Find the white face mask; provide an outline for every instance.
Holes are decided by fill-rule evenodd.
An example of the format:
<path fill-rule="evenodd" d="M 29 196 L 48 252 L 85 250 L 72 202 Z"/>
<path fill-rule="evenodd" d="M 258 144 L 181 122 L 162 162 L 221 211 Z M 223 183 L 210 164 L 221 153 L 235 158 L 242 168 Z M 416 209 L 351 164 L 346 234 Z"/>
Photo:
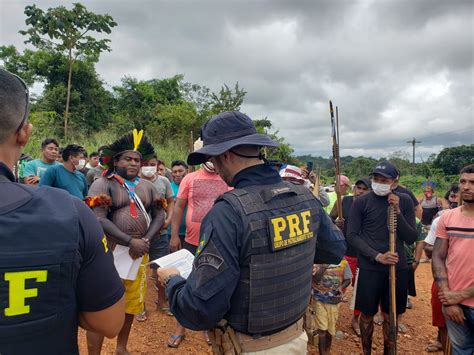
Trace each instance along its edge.
<path fill-rule="evenodd" d="M 76 170 L 82 170 L 84 167 L 86 163 L 85 159 L 81 159 L 79 160 L 77 165 L 74 165 Z"/>
<path fill-rule="evenodd" d="M 391 184 L 385 184 L 377 183 L 372 180 L 372 188 L 375 194 L 379 196 L 387 196 L 391 191 Z"/>
<path fill-rule="evenodd" d="M 205 170 L 210 173 L 216 173 L 215 167 L 214 167 L 213 163 L 208 161 L 208 162 L 202 164 L 204 165 L 202 165 Z"/>
<path fill-rule="evenodd" d="M 152 177 L 156 174 L 157 170 L 157 167 L 155 166 L 143 166 L 145 167 L 141 167 L 141 172 L 144 177 Z"/>

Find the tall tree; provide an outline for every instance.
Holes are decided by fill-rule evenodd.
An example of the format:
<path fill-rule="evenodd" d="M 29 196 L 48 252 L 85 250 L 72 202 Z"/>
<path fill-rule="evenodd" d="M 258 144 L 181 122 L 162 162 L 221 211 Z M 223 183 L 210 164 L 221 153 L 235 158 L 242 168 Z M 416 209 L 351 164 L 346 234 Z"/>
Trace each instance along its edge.
<path fill-rule="evenodd" d="M 455 147 L 444 148 L 438 155 L 434 161 L 434 167 L 437 168 L 442 169 L 446 175 L 457 175 L 464 166 L 474 163 L 474 144 L 469 145 L 463 145 Z"/>
<path fill-rule="evenodd" d="M 79 3 L 75 3 L 73 8 L 70 11 L 63 6 L 59 6 L 55 8 L 49 8 L 46 12 L 34 5 L 26 6 L 24 12 L 27 17 L 25 22 L 27 26 L 31 26 L 25 31 L 20 31 L 21 35 L 29 36 L 25 43 L 30 43 L 40 49 L 45 49 L 64 54 L 68 60 L 68 73 L 66 97 L 66 103 L 64 113 L 64 135 L 67 136 L 69 107 L 71 98 L 72 77 L 74 62 L 79 58 L 93 62 L 97 62 L 101 52 L 110 50 L 108 39 L 102 39 L 98 40 L 91 36 L 91 32 L 104 33 L 111 34 L 111 29 L 117 25 L 117 24 L 110 15 L 100 15 L 87 11 L 86 7 Z"/>

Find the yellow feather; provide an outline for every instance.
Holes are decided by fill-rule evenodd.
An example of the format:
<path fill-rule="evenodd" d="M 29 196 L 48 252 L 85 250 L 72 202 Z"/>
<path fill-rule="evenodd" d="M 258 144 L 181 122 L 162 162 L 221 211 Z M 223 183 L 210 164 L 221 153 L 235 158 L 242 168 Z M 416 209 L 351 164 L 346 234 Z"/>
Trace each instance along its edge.
<path fill-rule="evenodd" d="M 143 130 L 140 130 L 138 133 L 137 129 L 134 129 L 133 131 L 134 149 L 132 150 L 137 151 L 138 148 L 142 139 L 144 133 Z"/>

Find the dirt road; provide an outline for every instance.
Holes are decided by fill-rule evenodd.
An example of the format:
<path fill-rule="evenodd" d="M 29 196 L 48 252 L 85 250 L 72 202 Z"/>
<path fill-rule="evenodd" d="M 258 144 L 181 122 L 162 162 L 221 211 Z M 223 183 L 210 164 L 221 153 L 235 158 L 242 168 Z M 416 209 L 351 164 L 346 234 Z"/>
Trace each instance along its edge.
<path fill-rule="evenodd" d="M 205 342 L 201 332 L 188 331 L 187 336 L 178 349 L 168 348 L 165 343 L 175 326 L 175 319 L 157 310 L 154 302 L 156 290 L 149 286 L 147 297 L 148 320 L 144 322 L 134 322 L 128 348 L 131 354 L 208 354 L 210 349 Z M 428 341 L 436 336 L 436 329 L 431 326 L 431 320 L 430 291 L 432 282 L 431 267 L 429 263 L 419 265 L 416 275 L 416 281 L 418 296 L 414 301 L 414 308 L 407 311 L 403 318 L 403 322 L 408 326 L 408 334 L 400 334 L 398 345 L 399 354 L 416 354 L 425 353 L 424 349 Z M 360 354 L 360 340 L 352 332 L 350 326 L 351 312 L 347 303 L 342 305 L 337 329 L 344 333 L 344 340 L 334 340 L 332 354 Z M 383 344 L 380 326 L 375 326 L 374 343 L 374 354 L 383 353 Z M 103 349 L 103 354 L 111 354 L 115 348 L 115 340 L 106 340 Z M 80 330 L 79 343 L 81 354 L 87 354 L 84 332 Z M 316 350 L 312 347 L 310 354 L 317 354 Z"/>

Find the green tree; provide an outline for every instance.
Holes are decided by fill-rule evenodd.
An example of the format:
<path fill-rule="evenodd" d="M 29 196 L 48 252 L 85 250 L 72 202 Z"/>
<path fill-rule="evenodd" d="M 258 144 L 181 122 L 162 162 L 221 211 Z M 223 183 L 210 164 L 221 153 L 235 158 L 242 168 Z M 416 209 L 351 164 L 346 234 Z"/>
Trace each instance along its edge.
<path fill-rule="evenodd" d="M 434 161 L 432 166 L 443 170 L 444 174 L 449 175 L 457 175 L 464 166 L 474 163 L 474 144 L 469 145 L 463 145 L 455 147 L 444 148 L 438 155 Z"/>
<path fill-rule="evenodd" d="M 247 93 L 244 89 L 239 88 L 238 81 L 235 85 L 233 90 L 229 88 L 226 84 L 223 85 L 218 93 L 211 93 L 211 110 L 212 114 L 217 114 L 221 112 L 230 111 L 239 111 L 242 104 Z"/>
<path fill-rule="evenodd" d="M 156 124 L 160 122 L 158 107 L 160 105 L 179 104 L 183 102 L 180 86 L 182 75 L 178 75 L 165 79 L 155 79 L 144 81 L 140 81 L 134 78 L 126 77 L 122 79 L 122 85 L 113 88 L 116 99 L 116 113 L 115 120 L 126 126 L 119 127 L 124 129 L 141 128 L 145 128 L 148 124 L 153 122 Z"/>
<path fill-rule="evenodd" d="M 55 8 L 49 8 L 46 12 L 34 5 L 26 6 L 24 12 L 27 17 L 25 22 L 29 29 L 19 32 L 29 38 L 24 43 L 30 43 L 38 49 L 44 49 L 63 54 L 67 59 L 68 70 L 66 94 L 66 101 L 64 113 L 64 135 L 67 136 L 69 108 L 71 99 L 72 76 L 74 65 L 77 59 L 81 59 L 93 62 L 97 62 L 101 52 L 110 50 L 108 39 L 102 39 L 98 40 L 90 35 L 93 32 L 111 34 L 111 29 L 117 25 L 117 24 L 110 15 L 100 15 L 87 11 L 86 7 L 79 3 L 75 3 L 73 8 L 70 11 L 63 6 L 59 6 Z"/>

